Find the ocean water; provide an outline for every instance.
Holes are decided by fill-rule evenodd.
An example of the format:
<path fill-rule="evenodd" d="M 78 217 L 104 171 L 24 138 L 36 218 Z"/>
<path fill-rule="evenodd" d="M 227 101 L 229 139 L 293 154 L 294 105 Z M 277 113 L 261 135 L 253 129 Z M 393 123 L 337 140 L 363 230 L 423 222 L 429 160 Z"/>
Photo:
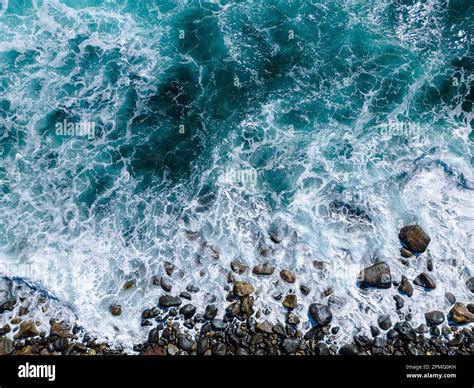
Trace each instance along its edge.
<path fill-rule="evenodd" d="M 256 306 L 271 322 L 284 321 L 285 309 L 273 296 L 296 291 L 300 302 L 296 311 L 308 329 L 307 309 L 310 302 L 328 302 L 322 291 L 332 287 L 333 324 L 342 326 L 337 341 L 344 344 L 353 334 L 366 333 L 382 312 L 397 320 L 393 297 L 398 290 L 360 290 L 356 283 L 358 271 L 378 258 L 388 262 L 395 280 L 403 274 L 412 279 L 426 268 L 427 257 L 432 256 L 437 289 L 429 292 L 416 288 L 413 298 L 405 298 L 404 313 L 412 313 L 414 324 L 424 322 L 424 311 L 449 309 L 443 293 L 452 291 L 461 302 L 473 299 L 463 283 L 474 274 L 474 117 L 471 110 L 474 102 L 474 7 L 469 0 L 252 1 L 70 0 L 1 0 L 0 15 L 0 273 L 20 277 L 45 290 L 74 311 L 79 322 L 88 330 L 126 347 L 145 338 L 149 329 L 140 327 L 140 311 L 155 304 L 163 291 L 150 283 L 151 276 L 163 274 L 163 262 L 172 262 L 176 268 L 172 276 L 173 294 L 180 294 L 190 283 L 200 287 L 192 299 L 200 311 L 212 301 L 224 312 L 228 270 L 234 258 L 251 266 L 268 261 L 277 268 L 274 276 L 264 279 L 242 275 L 256 287 Z M 411 260 L 408 268 L 400 263 L 398 230 L 408 223 L 419 223 L 431 237 L 429 252 Z M 278 281 L 281 268 L 296 272 L 297 283 L 291 287 Z M 114 302 L 124 306 L 121 317 L 112 317 L 107 308 Z M 316 271 L 313 260 L 327 261 L 325 271 Z M 312 288 L 306 298 L 297 289 L 302 283 Z M 129 279 L 136 279 L 135 287 L 126 291 L 121 286 Z M 276 245 L 268 235 L 276 232 L 282 241 Z"/>

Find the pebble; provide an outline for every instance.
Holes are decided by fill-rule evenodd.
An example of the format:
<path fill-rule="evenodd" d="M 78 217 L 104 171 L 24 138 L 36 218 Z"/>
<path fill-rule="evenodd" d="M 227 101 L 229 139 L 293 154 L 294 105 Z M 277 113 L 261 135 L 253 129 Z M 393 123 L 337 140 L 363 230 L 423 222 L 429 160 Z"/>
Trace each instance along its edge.
<path fill-rule="evenodd" d="M 213 304 L 210 304 L 206 306 L 204 317 L 207 320 L 213 320 L 217 315 L 218 311 L 217 307 Z"/>
<path fill-rule="evenodd" d="M 282 303 L 285 307 L 289 309 L 293 309 L 296 308 L 297 304 L 297 296 L 293 294 L 290 294 L 285 296 Z"/>
<path fill-rule="evenodd" d="M 166 295 L 162 295 L 159 299 L 159 306 L 164 307 L 176 307 L 182 304 L 181 298 L 180 298 L 176 296 Z"/>
<path fill-rule="evenodd" d="M 394 295 L 393 297 L 394 301 L 395 299 L 396 305 L 397 310 L 399 310 L 403 308 L 404 306 L 404 302 L 403 298 L 399 295 Z"/>
<path fill-rule="evenodd" d="M 410 250 L 403 247 L 400 250 L 401 257 L 402 256 L 406 258 L 409 258 L 413 256 L 413 254 Z"/>
<path fill-rule="evenodd" d="M 388 330 L 392 325 L 392 323 L 389 315 L 380 315 L 378 318 L 377 322 L 380 329 L 384 330 Z"/>
<path fill-rule="evenodd" d="M 188 351 L 193 347 L 193 340 L 181 332 L 178 336 L 178 347 L 183 350 Z"/>
<path fill-rule="evenodd" d="M 162 277 L 161 277 L 160 281 L 160 285 L 163 290 L 167 292 L 170 292 L 172 290 L 172 286 L 171 284 L 166 278 Z"/>
<path fill-rule="evenodd" d="M 471 277 L 466 283 L 467 288 L 468 288 L 471 293 L 474 293 L 474 277 Z"/>
<path fill-rule="evenodd" d="M 300 285 L 300 290 L 302 294 L 306 296 L 309 295 L 310 291 L 311 291 L 310 288 L 305 285 Z"/>
<path fill-rule="evenodd" d="M 260 275 L 267 276 L 272 275 L 274 272 L 274 267 L 267 263 L 259 265 L 258 265 L 254 267 L 252 273 L 256 275 Z"/>
<path fill-rule="evenodd" d="M 196 308 L 194 305 L 190 304 L 186 304 L 180 308 L 179 312 L 185 319 L 189 319 L 194 316 L 195 312 L 196 312 Z"/>
<path fill-rule="evenodd" d="M 426 273 L 422 272 L 424 273 L 419 274 L 414 280 L 414 284 L 427 289 L 435 289 L 436 287 L 436 283 L 432 277 Z"/>
<path fill-rule="evenodd" d="M 452 305 L 456 302 L 456 297 L 454 296 L 455 295 L 449 292 L 446 292 L 445 295 L 446 300 Z"/>
<path fill-rule="evenodd" d="M 427 322 L 428 325 L 432 326 L 436 326 L 441 324 L 445 321 L 445 317 L 443 312 L 435 310 L 425 313 L 425 318 Z"/>
<path fill-rule="evenodd" d="M 110 313 L 114 316 L 118 316 L 121 315 L 122 311 L 122 307 L 120 305 L 114 304 L 116 305 L 111 305 L 109 308 Z"/>
<path fill-rule="evenodd" d="M 398 288 L 398 290 L 402 293 L 406 294 L 409 298 L 410 297 L 413 295 L 413 287 L 407 277 L 403 276 L 402 276 L 400 284 Z"/>
<path fill-rule="evenodd" d="M 280 277 L 286 282 L 291 284 L 295 283 L 296 279 L 296 277 L 294 273 L 288 270 L 282 270 L 280 273 Z"/>
<path fill-rule="evenodd" d="M 211 323 L 212 327 L 216 330 L 217 330 L 221 331 L 226 329 L 227 327 L 227 323 L 226 323 L 221 319 L 216 319 L 216 318 L 211 321 Z"/>
<path fill-rule="evenodd" d="M 231 268 L 235 273 L 239 274 L 243 274 L 248 268 L 249 267 L 237 260 L 235 260 L 231 262 Z"/>

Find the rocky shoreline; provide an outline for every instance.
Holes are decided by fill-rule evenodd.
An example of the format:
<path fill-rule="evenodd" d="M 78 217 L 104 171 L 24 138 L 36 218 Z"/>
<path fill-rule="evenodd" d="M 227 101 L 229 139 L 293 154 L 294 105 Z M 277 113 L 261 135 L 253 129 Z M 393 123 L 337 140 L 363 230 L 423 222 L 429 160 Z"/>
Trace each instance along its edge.
<path fill-rule="evenodd" d="M 299 302 L 296 294 L 281 295 L 281 302 L 286 310 L 285 321 L 274 324 L 262 318 L 259 310 L 255 311 L 255 286 L 238 278 L 248 270 L 259 277 L 276 276 L 288 284 L 296 284 L 296 274 L 286 268 L 275 274 L 276 268 L 267 263 L 250 268 L 238 261 L 232 261 L 228 275 L 227 307 L 220 313 L 218 306 L 209 303 L 202 312 L 192 303 L 193 286 L 178 295 L 173 295 L 170 279 L 164 276 L 152 279 L 153 284 L 162 288 L 164 292 L 157 304 L 142 311 L 141 326 L 149 331 L 147 341 L 133 346 L 133 354 L 150 355 L 383 355 L 474 355 L 474 304 L 469 301 L 459 301 L 449 292 L 444 296 L 451 306 L 447 311 L 434 310 L 425 312 L 425 323 L 414 327 L 409 312 L 394 323 L 388 314 L 382 314 L 370 327 L 370 335 L 357 335 L 343 345 L 337 341 L 340 327 L 332 324 L 333 316 L 330 304 L 312 303 L 307 312 L 312 325 L 307 331 L 300 325 L 302 317 L 293 312 Z M 41 293 L 11 279 L 3 278 L 0 287 L 0 355 L 120 355 L 128 353 L 124 349 L 99 340 L 76 324 L 74 314 L 62 311 L 63 307 Z M 389 289 L 395 286 L 399 293 L 393 297 L 396 311 L 402 310 L 406 298 L 412 297 L 414 290 L 412 283 L 427 290 L 436 288 L 436 282 L 429 273 L 433 269 L 428 260 L 427 272 L 422 272 L 411 281 L 404 275 L 399 279 L 393 279 L 387 262 L 378 261 L 362 270 L 356 281 L 361 288 Z M 420 226 L 410 225 L 400 230 L 401 260 L 416 258 L 427 249 L 430 239 Z M 108 309 L 112 316 L 121 316 L 122 306 L 113 303 Z M 474 277 L 459 287 L 466 287 L 474 294 Z M 174 265 L 165 262 L 165 275 L 171 276 Z M 303 296 L 309 294 L 309 287 L 301 284 L 299 289 Z M 270 235 L 271 240 L 277 244 L 281 241 L 278 235 Z M 127 288 L 135 287 L 132 281 L 122 287 Z M 312 264 L 317 270 L 322 264 L 316 261 Z"/>

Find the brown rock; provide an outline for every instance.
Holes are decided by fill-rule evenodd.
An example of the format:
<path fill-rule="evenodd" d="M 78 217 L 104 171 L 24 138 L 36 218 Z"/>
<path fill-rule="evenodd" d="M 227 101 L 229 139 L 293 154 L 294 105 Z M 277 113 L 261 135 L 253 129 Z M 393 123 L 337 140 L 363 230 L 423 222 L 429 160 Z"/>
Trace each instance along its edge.
<path fill-rule="evenodd" d="M 110 313 L 114 316 L 118 316 L 121 315 L 122 311 L 122 307 L 119 305 L 114 304 L 116 305 L 111 305 L 109 308 Z"/>
<path fill-rule="evenodd" d="M 422 272 L 424 273 L 419 274 L 414 280 L 414 284 L 418 286 L 423 287 L 429 289 L 435 289 L 436 287 L 436 283 L 432 277 L 426 273 Z"/>
<path fill-rule="evenodd" d="M 37 328 L 35 323 L 32 321 L 25 321 L 20 324 L 18 333 L 14 336 L 14 339 L 18 339 L 25 338 L 34 337 L 39 335 L 39 332 Z"/>
<path fill-rule="evenodd" d="M 402 276 L 402 278 L 398 288 L 399 291 L 405 294 L 410 297 L 413 295 L 413 287 L 408 279 L 404 276 Z"/>
<path fill-rule="evenodd" d="M 238 274 L 243 274 L 247 269 L 249 267 L 237 260 L 233 260 L 230 265 L 231 265 L 232 272 L 233 271 Z"/>
<path fill-rule="evenodd" d="M 297 304 L 297 296 L 293 294 L 289 294 L 284 297 L 282 304 L 289 309 L 293 309 L 296 308 Z"/>
<path fill-rule="evenodd" d="M 430 238 L 419 225 L 407 225 L 400 230 L 399 234 L 399 238 L 409 251 L 416 253 L 420 253 L 425 252 L 427 247 L 430 242 Z"/>
<path fill-rule="evenodd" d="M 366 268 L 360 272 L 359 277 L 359 281 L 362 286 L 367 287 L 386 288 L 390 288 L 392 284 L 390 269 L 388 265 L 384 262 L 380 262 Z"/>
<path fill-rule="evenodd" d="M 267 263 L 259 265 L 258 265 L 254 267 L 252 272 L 256 275 L 262 275 L 267 276 L 272 275 L 274 271 L 274 267 Z"/>
<path fill-rule="evenodd" d="M 171 276 L 173 274 L 175 267 L 171 262 L 166 261 L 164 264 L 165 271 L 168 276 Z"/>
<path fill-rule="evenodd" d="M 402 247 L 400 250 L 401 257 L 402 256 L 406 258 L 410 258 L 409 257 L 413 256 L 413 253 L 409 250 L 405 248 Z"/>
<path fill-rule="evenodd" d="M 466 305 L 464 305 L 464 304 L 459 302 L 454 304 L 453 308 L 450 310 L 449 314 L 449 318 L 453 321 L 459 324 L 471 323 L 474 322 L 474 314 L 469 311 Z"/>
<path fill-rule="evenodd" d="M 240 303 L 240 309 L 241 313 L 242 313 L 248 317 L 249 317 L 254 314 L 253 306 L 254 302 L 254 298 L 251 296 L 247 296 L 243 298 Z"/>
<path fill-rule="evenodd" d="M 250 284 L 243 281 L 238 281 L 234 283 L 234 294 L 240 297 L 244 297 L 249 295 L 253 293 L 255 291 L 254 287 Z"/>
<path fill-rule="evenodd" d="M 127 290 L 132 288 L 136 285 L 136 281 L 135 279 L 131 279 L 131 280 L 126 281 L 123 286 L 123 289 Z"/>
<path fill-rule="evenodd" d="M 59 322 L 53 319 L 51 320 L 50 321 L 50 335 L 55 335 L 62 338 L 72 338 L 73 336 L 70 332 L 68 326 L 63 322 Z"/>
<path fill-rule="evenodd" d="M 14 350 L 14 344 L 12 340 L 8 338 L 4 337 L 0 337 L 0 356 L 7 355 L 11 354 Z"/>
<path fill-rule="evenodd" d="M 296 279 L 295 274 L 292 272 L 288 270 L 282 270 L 280 273 L 281 278 L 286 282 L 289 283 L 295 283 Z"/>

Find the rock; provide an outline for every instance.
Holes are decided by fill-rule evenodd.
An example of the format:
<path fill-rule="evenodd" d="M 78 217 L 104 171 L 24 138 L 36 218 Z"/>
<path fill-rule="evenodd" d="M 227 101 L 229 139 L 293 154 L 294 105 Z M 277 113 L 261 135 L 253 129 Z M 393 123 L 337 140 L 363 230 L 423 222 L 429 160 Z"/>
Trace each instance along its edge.
<path fill-rule="evenodd" d="M 282 341 L 281 346 L 281 347 L 286 353 L 291 354 L 296 353 L 299 349 L 300 345 L 300 341 L 296 339 L 286 338 Z"/>
<path fill-rule="evenodd" d="M 19 308 L 19 313 L 18 311 L 19 316 L 23 316 L 29 313 L 29 309 L 27 307 L 23 306 Z"/>
<path fill-rule="evenodd" d="M 318 270 L 323 270 L 325 267 L 326 263 L 324 261 L 316 260 L 312 263 L 314 267 L 314 268 Z"/>
<path fill-rule="evenodd" d="M 0 327 L 0 336 L 7 334 L 11 332 L 11 327 L 7 324 L 6 324 L 2 327 Z"/>
<path fill-rule="evenodd" d="M 467 288 L 468 288 L 471 293 L 474 293 L 474 277 L 471 277 L 466 283 Z"/>
<path fill-rule="evenodd" d="M 235 260 L 231 262 L 231 270 L 238 274 L 243 274 L 248 268 L 248 266 L 237 260 Z"/>
<path fill-rule="evenodd" d="M 159 314 L 159 309 L 155 307 L 154 308 L 148 309 L 143 310 L 141 315 L 142 319 L 149 319 L 156 318 Z"/>
<path fill-rule="evenodd" d="M 470 303 L 467 305 L 467 309 L 470 311 L 468 312 L 474 313 L 474 303 Z"/>
<path fill-rule="evenodd" d="M 204 317 L 207 320 L 212 320 L 217 316 L 218 310 L 216 306 L 212 304 L 210 304 L 206 306 Z"/>
<path fill-rule="evenodd" d="M 186 238 L 191 241 L 196 241 L 198 239 L 199 235 L 199 233 L 195 231 L 192 231 L 186 230 L 185 233 Z"/>
<path fill-rule="evenodd" d="M 377 322 L 379 327 L 383 330 L 389 330 L 392 325 L 392 323 L 389 315 L 380 315 L 378 318 Z"/>
<path fill-rule="evenodd" d="M 413 256 L 413 253 L 409 250 L 405 248 L 402 247 L 400 250 L 401 257 L 402 256 L 406 258 L 410 258 L 409 257 Z"/>
<path fill-rule="evenodd" d="M 164 268 L 167 275 L 170 276 L 173 274 L 175 268 L 174 264 L 171 263 L 167 261 L 165 262 L 164 263 Z"/>
<path fill-rule="evenodd" d="M 23 318 L 17 317 L 13 317 L 10 321 L 11 324 L 16 325 L 20 323 L 21 323 L 22 319 Z"/>
<path fill-rule="evenodd" d="M 445 295 L 445 297 L 449 304 L 453 305 L 456 301 L 456 297 L 454 296 L 455 295 L 449 292 L 446 292 Z"/>
<path fill-rule="evenodd" d="M 179 294 L 179 297 L 184 299 L 191 300 L 192 298 L 191 294 L 188 292 L 184 291 Z"/>
<path fill-rule="evenodd" d="M 425 318 L 429 326 L 436 326 L 441 324 L 445 321 L 445 317 L 443 312 L 435 310 L 425 313 Z"/>
<path fill-rule="evenodd" d="M 378 336 L 380 333 L 380 329 L 378 327 L 371 325 L 370 327 L 371 335 L 374 337 Z"/>
<path fill-rule="evenodd" d="M 195 293 L 199 292 L 200 288 L 192 284 L 190 284 L 186 287 L 186 291 L 190 293 Z"/>
<path fill-rule="evenodd" d="M 325 326 L 329 324 L 331 322 L 332 318 L 332 314 L 330 308 L 326 305 L 321 304 L 317 303 L 314 303 L 309 306 L 309 314 L 314 321 L 319 325 L 321 326 Z"/>
<path fill-rule="evenodd" d="M 449 314 L 449 318 L 453 321 L 458 324 L 462 324 L 474 322 L 474 314 L 468 310 L 467 306 L 462 303 L 457 302 L 450 311 Z"/>
<path fill-rule="evenodd" d="M 201 355 L 202 354 L 209 350 L 209 339 L 203 336 L 198 340 L 197 345 L 197 353 Z"/>
<path fill-rule="evenodd" d="M 130 279 L 132 280 L 129 280 L 124 283 L 122 288 L 125 290 L 126 290 L 130 289 L 134 287 L 136 283 L 135 279 Z"/>
<path fill-rule="evenodd" d="M 393 298 L 395 300 L 396 304 L 396 308 L 399 310 L 403 308 L 404 306 L 404 302 L 403 298 L 399 295 L 394 295 Z"/>
<path fill-rule="evenodd" d="M 315 346 L 315 351 L 317 355 L 328 355 L 330 354 L 329 349 L 326 343 L 322 342 L 318 342 Z"/>
<path fill-rule="evenodd" d="M 296 314 L 290 313 L 289 312 L 287 319 L 287 323 L 290 325 L 295 325 L 295 326 L 299 324 L 300 323 L 300 319 L 299 318 Z"/>
<path fill-rule="evenodd" d="M 168 354 L 172 356 L 177 355 L 179 352 L 179 348 L 175 345 L 170 343 L 169 345 L 168 343 L 167 350 Z"/>
<path fill-rule="evenodd" d="M 250 295 L 255 291 L 254 287 L 250 284 L 243 281 L 238 281 L 234 283 L 234 287 L 233 290 L 236 296 L 243 297 Z"/>
<path fill-rule="evenodd" d="M 289 294 L 284 297 L 282 304 L 289 309 L 293 309 L 296 308 L 297 304 L 297 296 L 293 294 Z"/>
<path fill-rule="evenodd" d="M 234 274 L 231 272 L 229 272 L 227 276 L 227 282 L 230 284 L 235 282 L 236 280 Z"/>
<path fill-rule="evenodd" d="M 429 289 L 434 289 L 436 288 L 436 284 L 434 280 L 431 276 L 424 272 L 420 274 L 414 279 L 414 284 L 418 286 L 423 287 Z"/>
<path fill-rule="evenodd" d="M 164 307 L 176 307 L 182 304 L 182 299 L 176 296 L 166 295 L 162 295 L 159 299 L 159 306 Z"/>
<path fill-rule="evenodd" d="M 282 239 L 282 237 L 276 232 L 270 232 L 269 235 L 271 241 L 277 244 L 281 243 Z"/>
<path fill-rule="evenodd" d="M 252 296 L 243 297 L 240 303 L 240 309 L 242 314 L 248 317 L 252 315 L 254 312 L 253 307 L 254 303 L 254 299 Z"/>
<path fill-rule="evenodd" d="M 295 274 L 292 272 L 288 270 L 282 270 L 280 273 L 281 278 L 286 282 L 291 284 L 294 283 L 295 283 L 296 279 Z"/>
<path fill-rule="evenodd" d="M 433 272 L 433 261 L 432 259 L 428 259 L 427 262 L 427 270 L 431 272 L 432 270 Z"/>
<path fill-rule="evenodd" d="M 158 328 L 154 328 L 150 330 L 148 336 L 148 342 L 152 343 L 158 343 L 160 339 L 159 330 Z"/>
<path fill-rule="evenodd" d="M 189 319 L 193 317 L 196 311 L 196 307 L 194 305 L 190 304 L 187 304 L 180 308 L 179 312 L 185 319 Z"/>
<path fill-rule="evenodd" d="M 212 354 L 214 355 L 221 356 L 225 356 L 227 353 L 227 347 L 223 342 L 219 343 L 212 349 Z"/>
<path fill-rule="evenodd" d="M 53 336 L 53 335 L 57 336 L 61 338 L 72 338 L 73 336 L 70 332 L 68 327 L 65 323 L 56 321 L 57 320 L 52 319 L 51 321 L 50 319 L 50 335 Z"/>
<path fill-rule="evenodd" d="M 39 332 L 37 328 L 35 323 L 32 321 L 25 321 L 20 324 L 18 333 L 14 336 L 14 339 L 18 339 L 25 338 L 34 337 L 39 335 Z"/>
<path fill-rule="evenodd" d="M 11 339 L 4 337 L 0 337 L 0 356 L 8 355 L 11 354 L 15 350 L 13 341 Z"/>
<path fill-rule="evenodd" d="M 389 266 L 384 262 L 380 262 L 364 269 L 359 275 L 359 279 L 361 286 L 367 287 L 386 288 L 390 288 L 392 283 L 391 275 Z"/>
<path fill-rule="evenodd" d="M 220 319 L 213 319 L 211 322 L 212 327 L 216 330 L 221 331 L 225 330 L 227 327 L 227 323 Z"/>
<path fill-rule="evenodd" d="M 262 333 L 266 333 L 270 334 L 273 333 L 273 326 L 270 322 L 266 321 L 259 323 L 257 323 L 256 330 Z"/>
<path fill-rule="evenodd" d="M 193 347 L 193 342 L 191 338 L 182 333 L 181 332 L 178 336 L 178 347 L 183 350 L 188 351 Z"/>
<path fill-rule="evenodd" d="M 109 308 L 110 313 L 114 316 L 117 316 L 121 315 L 122 311 L 122 307 L 119 305 L 116 304 L 109 306 Z"/>
<path fill-rule="evenodd" d="M 165 277 L 161 277 L 160 281 L 160 285 L 163 290 L 167 292 L 170 292 L 172 290 L 172 286 L 170 282 Z"/>
<path fill-rule="evenodd" d="M 430 242 L 430 238 L 419 225 L 407 225 L 401 229 L 398 236 L 401 242 L 412 252 L 417 253 L 424 253 L 427 247 Z"/>
<path fill-rule="evenodd" d="M 256 275 L 268 276 L 273 274 L 274 270 L 274 267 L 267 263 L 259 265 L 258 265 L 254 267 L 252 273 Z"/>
<path fill-rule="evenodd" d="M 403 275 L 399 286 L 398 289 L 400 292 L 405 294 L 409 297 L 411 297 L 413 294 L 413 287 L 407 277 L 404 276 Z"/>
<path fill-rule="evenodd" d="M 309 295 L 310 291 L 311 291 L 310 288 L 305 285 L 300 285 L 300 290 L 302 294 L 306 296 Z"/>
<path fill-rule="evenodd" d="M 356 345 L 352 344 L 346 344 L 339 349 L 339 354 L 342 355 L 348 356 L 349 355 L 357 355 L 359 352 Z"/>

